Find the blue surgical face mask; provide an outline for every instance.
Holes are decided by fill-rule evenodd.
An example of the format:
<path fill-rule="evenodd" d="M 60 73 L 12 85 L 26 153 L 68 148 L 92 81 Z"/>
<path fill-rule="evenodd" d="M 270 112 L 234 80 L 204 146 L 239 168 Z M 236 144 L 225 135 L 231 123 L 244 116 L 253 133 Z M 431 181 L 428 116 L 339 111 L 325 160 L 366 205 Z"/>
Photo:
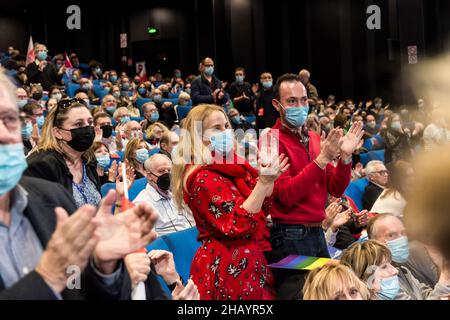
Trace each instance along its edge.
<path fill-rule="evenodd" d="M 185 88 L 184 92 L 185 92 L 190 95 L 191 93 L 191 88 Z"/>
<path fill-rule="evenodd" d="M 102 73 L 102 72 L 101 68 L 96 68 L 95 71 L 97 75 L 101 75 Z"/>
<path fill-rule="evenodd" d="M 45 61 L 47 58 L 47 52 L 43 51 L 40 51 L 37 55 L 37 59 L 41 61 Z"/>
<path fill-rule="evenodd" d="M 106 111 L 111 115 L 116 111 L 116 107 L 114 106 L 108 106 L 107 108 L 106 106 Z"/>
<path fill-rule="evenodd" d="M 399 280 L 397 275 L 396 275 L 389 278 L 383 279 L 381 281 L 381 290 L 378 294 L 381 300 L 394 300 L 398 293 L 400 289 Z"/>
<path fill-rule="evenodd" d="M 157 122 L 159 119 L 159 113 L 157 112 L 153 112 L 150 117 L 150 121 L 153 122 Z"/>
<path fill-rule="evenodd" d="M 162 98 L 162 96 L 160 95 L 154 95 L 152 99 L 153 101 L 158 103 L 161 102 Z"/>
<path fill-rule="evenodd" d="M 40 116 L 36 118 L 36 122 L 38 126 L 38 127 L 40 130 L 43 126 L 45 122 L 45 120 L 44 116 Z"/>
<path fill-rule="evenodd" d="M 206 67 L 204 70 L 205 75 L 209 76 L 213 75 L 214 71 L 214 67 L 210 66 L 211 67 Z"/>
<path fill-rule="evenodd" d="M 78 76 L 74 75 L 72 76 L 72 80 L 76 82 L 77 80 L 78 82 Z"/>
<path fill-rule="evenodd" d="M 263 88 L 267 90 L 268 89 L 272 88 L 273 84 L 273 81 L 264 81 L 263 83 L 262 81 Z"/>
<path fill-rule="evenodd" d="M 213 150 L 223 155 L 227 155 L 228 154 L 233 150 L 234 146 L 234 140 L 233 131 L 229 129 L 226 130 L 215 134 L 210 137 L 209 139 L 211 143 Z"/>
<path fill-rule="evenodd" d="M 235 125 L 239 125 L 241 124 L 241 120 L 240 116 L 237 115 L 235 116 L 230 119 L 233 124 Z"/>
<path fill-rule="evenodd" d="M 130 84 L 128 83 L 123 83 L 122 86 L 122 90 L 127 91 L 130 89 Z"/>
<path fill-rule="evenodd" d="M 143 148 L 144 149 L 138 149 L 136 152 L 136 159 L 139 163 L 144 164 L 145 162 L 149 157 L 149 153 L 147 149 Z"/>
<path fill-rule="evenodd" d="M 21 178 L 23 173 L 27 167 L 27 163 L 25 159 L 24 148 L 22 143 L 14 144 L 0 145 L 0 196 L 1 196 L 12 190 L 17 184 Z"/>
<path fill-rule="evenodd" d="M 19 108 L 21 109 L 28 103 L 28 99 L 19 99 L 17 103 Z"/>
<path fill-rule="evenodd" d="M 62 98 L 62 94 L 60 93 L 55 93 L 57 94 L 53 94 L 52 97 L 53 98 L 59 102 Z"/>
<path fill-rule="evenodd" d="M 146 94 L 147 90 L 144 88 L 139 88 L 138 91 L 141 96 L 144 96 Z"/>
<path fill-rule="evenodd" d="M 404 236 L 397 239 L 393 240 L 387 242 L 387 246 L 389 249 L 392 255 L 392 260 L 397 263 L 401 264 L 407 262 L 407 261 L 409 257 L 409 246 L 408 237 Z"/>
<path fill-rule="evenodd" d="M 391 124 L 391 128 L 395 130 L 400 130 L 401 128 L 402 127 L 400 122 L 392 122 Z"/>
<path fill-rule="evenodd" d="M 180 72 L 176 72 L 175 75 L 176 78 L 181 78 L 181 73 Z"/>
<path fill-rule="evenodd" d="M 104 169 L 105 169 L 109 166 L 110 162 L 110 157 L 107 155 L 103 155 L 101 156 L 97 156 L 96 159 L 98 163 L 96 164 L 100 167 Z"/>
<path fill-rule="evenodd" d="M 112 76 L 110 76 L 110 81 L 114 83 L 115 82 L 118 80 L 118 77 L 114 75 Z"/>
<path fill-rule="evenodd" d="M 83 90 L 88 91 L 90 90 L 90 85 L 88 84 L 83 84 L 81 87 Z"/>
<path fill-rule="evenodd" d="M 118 91 L 114 91 L 116 92 L 112 92 L 114 93 L 112 94 L 115 99 L 119 99 L 120 97 L 120 92 Z"/>
<path fill-rule="evenodd" d="M 23 126 L 21 130 L 22 138 L 26 139 L 26 140 L 30 139 L 30 138 L 32 134 L 32 130 L 33 128 L 31 123 L 29 122 L 24 126 Z"/>
<path fill-rule="evenodd" d="M 120 121 L 122 124 L 125 124 L 129 122 L 130 121 L 131 121 L 130 117 L 128 116 L 124 116 L 126 117 L 122 117 Z"/>
<path fill-rule="evenodd" d="M 285 121 L 290 125 L 293 127 L 298 128 L 302 127 L 305 123 L 307 119 L 309 111 L 309 106 L 289 107 L 291 108 L 286 109 L 280 104 L 285 111 Z"/>
<path fill-rule="evenodd" d="M 238 83 L 242 84 L 244 81 L 244 76 L 236 76 L 235 78 L 237 83 Z"/>

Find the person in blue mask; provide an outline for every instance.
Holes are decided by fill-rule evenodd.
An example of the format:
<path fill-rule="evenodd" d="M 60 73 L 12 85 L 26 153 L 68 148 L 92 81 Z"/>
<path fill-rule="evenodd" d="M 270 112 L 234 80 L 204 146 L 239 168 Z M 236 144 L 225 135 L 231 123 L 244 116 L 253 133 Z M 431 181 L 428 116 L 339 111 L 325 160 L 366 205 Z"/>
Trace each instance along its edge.
<path fill-rule="evenodd" d="M 25 89 L 23 88 L 18 88 L 16 92 L 17 96 L 17 104 L 20 110 L 21 109 L 28 103 L 28 95 Z"/>
<path fill-rule="evenodd" d="M 361 280 L 365 282 L 376 298 L 383 300 L 433 300 L 440 299 L 441 296 L 447 296 L 450 292 L 447 274 L 444 275 L 439 282 L 433 289 L 420 282 L 406 269 L 402 267 L 396 267 L 393 260 L 395 256 L 391 253 L 391 249 L 387 246 L 380 242 L 375 240 L 369 240 L 365 242 L 358 242 L 353 244 L 343 252 L 340 262 L 352 268 L 355 273 Z"/>
<path fill-rule="evenodd" d="M 255 104 L 256 116 L 256 125 L 259 130 L 263 130 L 266 128 L 270 128 L 274 126 L 276 122 L 280 115 L 278 111 L 273 107 L 272 102 L 274 98 L 273 85 L 273 79 L 272 74 L 268 72 L 261 73 L 260 80 L 261 86 L 262 88 L 256 98 Z"/>
<path fill-rule="evenodd" d="M 229 88 L 228 91 L 233 102 L 234 107 L 244 116 L 254 116 L 254 110 L 253 106 L 254 102 L 254 96 L 251 84 L 245 81 L 246 75 L 245 69 L 241 67 L 235 68 L 235 82 L 232 83 Z"/>
<path fill-rule="evenodd" d="M 154 102 L 147 102 L 149 103 L 145 103 L 142 107 L 142 110 L 144 119 L 141 123 L 142 128 L 144 132 L 148 129 L 149 126 L 158 121 L 160 117 L 159 112 Z"/>
<path fill-rule="evenodd" d="M 228 94 L 224 90 L 222 86 L 222 82 L 214 75 L 215 71 L 214 62 L 211 58 L 207 57 L 201 61 L 200 66 L 200 70 L 201 74 L 192 81 L 191 86 L 191 95 L 193 102 L 194 107 L 199 104 L 210 104 L 223 105 L 227 102 L 227 98 Z"/>
<path fill-rule="evenodd" d="M 279 152 L 288 155 L 292 167 L 275 182 L 276 188 L 274 194 L 275 200 L 271 210 L 271 215 L 274 223 L 271 229 L 271 241 L 274 254 L 282 258 L 292 255 L 298 255 L 318 257 L 330 257 L 321 223 L 325 218 L 325 211 L 328 194 L 340 199 L 344 193 L 351 180 L 352 155 L 363 137 L 362 123 L 356 123 L 345 137 L 342 129 L 338 128 L 331 130 L 327 138 L 307 129 L 305 125 L 309 110 L 307 91 L 299 76 L 294 74 L 286 74 L 279 78 L 274 89 L 273 107 L 280 113 L 280 117 L 271 131 L 273 135 L 279 139 Z M 279 273 L 279 285 L 278 298 L 292 299 L 297 298 L 298 289 L 293 292 L 293 287 L 287 284 L 297 281 L 303 281 L 304 276 L 299 274 L 293 274 L 294 279 L 285 278 L 286 273 Z M 331 163 L 337 158 L 337 166 Z"/>
<path fill-rule="evenodd" d="M 114 299 L 131 295 L 131 284 L 120 261 L 128 254 L 139 248 L 144 247 L 156 236 L 150 234 L 158 215 L 151 207 L 144 205 L 124 213 L 139 224 L 134 227 L 143 230 L 138 242 L 134 240 L 135 231 L 128 227 L 125 223 L 111 215 L 111 208 L 115 201 L 115 192 L 110 192 L 105 198 L 103 204 L 98 210 L 88 206 L 77 209 L 71 194 L 58 184 L 45 180 L 23 176 L 27 166 L 21 139 L 21 123 L 15 97 L 15 88 L 6 75 L 0 72 L 0 259 L 0 300 L 13 300 Z M 68 289 L 67 284 L 71 281 L 69 277 L 73 273 L 67 273 L 68 268 L 75 265 L 79 267 L 84 284 L 79 288 Z M 142 217 L 149 217 L 150 224 L 140 223 Z M 128 242 L 125 251 L 122 241 Z M 101 230 L 108 230 L 109 237 Z M 111 284 L 110 279 L 115 279 Z"/>
<path fill-rule="evenodd" d="M 62 85 L 62 77 L 64 73 L 62 69 L 58 71 L 55 66 L 51 63 L 47 61 L 48 55 L 47 47 L 42 44 L 36 44 L 34 50 L 35 55 L 37 59 L 32 63 L 28 64 L 26 68 L 26 72 L 29 83 L 40 83 L 45 91 L 49 91 L 50 88 L 55 85 Z"/>
<path fill-rule="evenodd" d="M 412 276 L 420 282 L 425 284 L 433 289 L 439 281 L 440 266 L 436 265 L 426 247 L 417 241 L 409 242 L 404 224 L 399 218 L 389 214 L 378 214 L 368 222 L 368 235 L 369 239 L 373 239 L 379 241 L 387 246 L 391 252 L 394 265 L 398 267 L 400 272 L 399 276 L 407 278 Z"/>
<path fill-rule="evenodd" d="M 268 250 L 268 243 L 264 236 L 268 211 L 264 204 L 266 200 L 273 193 L 274 182 L 279 175 L 286 171 L 289 166 L 283 155 L 275 156 L 263 165 L 260 159 L 258 170 L 253 168 L 243 159 L 236 156 L 234 139 L 229 120 L 222 107 L 211 105 L 201 105 L 192 109 L 186 119 L 183 127 L 186 131 L 177 147 L 177 152 L 173 155 L 172 188 L 175 202 L 178 208 L 189 208 L 193 214 L 199 233 L 198 239 L 204 244 L 195 254 L 191 268 L 191 275 L 194 282 L 198 287 L 202 300 L 231 299 L 261 300 L 274 298 L 273 277 L 263 253 Z"/>

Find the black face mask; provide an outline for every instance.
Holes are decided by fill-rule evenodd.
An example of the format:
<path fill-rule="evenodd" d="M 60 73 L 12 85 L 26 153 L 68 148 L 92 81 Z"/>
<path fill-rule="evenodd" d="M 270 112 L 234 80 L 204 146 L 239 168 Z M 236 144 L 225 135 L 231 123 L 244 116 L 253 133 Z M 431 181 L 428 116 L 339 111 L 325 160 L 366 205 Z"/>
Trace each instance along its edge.
<path fill-rule="evenodd" d="M 110 125 L 104 125 L 106 126 L 101 126 L 100 129 L 102 129 L 103 137 L 103 138 L 107 139 L 111 137 L 112 135 L 113 127 Z"/>
<path fill-rule="evenodd" d="M 87 126 L 85 127 L 77 128 L 69 130 L 61 129 L 66 131 L 70 131 L 72 136 L 72 140 L 66 143 L 71 147 L 71 148 L 79 152 L 84 152 L 88 150 L 92 145 L 94 141 L 95 137 L 95 131 L 93 126 Z"/>
<path fill-rule="evenodd" d="M 163 174 L 160 176 L 159 177 L 152 173 L 155 177 L 158 177 L 157 182 L 158 183 L 156 183 L 159 189 L 163 191 L 167 191 L 170 189 L 171 179 L 171 175 L 172 174 L 168 173 Z"/>
<path fill-rule="evenodd" d="M 37 101 L 38 101 L 42 98 L 43 94 L 42 92 L 35 92 L 34 94 L 33 92 L 32 98 Z"/>

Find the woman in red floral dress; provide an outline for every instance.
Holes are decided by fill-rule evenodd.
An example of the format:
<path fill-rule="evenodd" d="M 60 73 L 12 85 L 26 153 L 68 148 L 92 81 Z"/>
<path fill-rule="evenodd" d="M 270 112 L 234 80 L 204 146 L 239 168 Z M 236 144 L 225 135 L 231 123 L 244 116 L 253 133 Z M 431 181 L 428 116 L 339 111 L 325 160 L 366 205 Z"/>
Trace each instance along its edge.
<path fill-rule="evenodd" d="M 212 105 L 196 106 L 186 118 L 180 143 L 177 148 L 172 173 L 174 198 L 179 206 L 187 206 L 193 213 L 199 233 L 198 239 L 203 243 L 194 256 L 190 274 L 203 300 L 274 300 L 273 277 L 263 253 L 271 249 L 264 235 L 266 228 L 266 217 L 273 189 L 274 182 L 289 166 L 284 156 L 274 157 L 263 168 L 259 160 L 260 172 L 265 170 L 266 174 L 261 174 L 233 152 L 234 140 L 228 119 L 222 108 Z"/>

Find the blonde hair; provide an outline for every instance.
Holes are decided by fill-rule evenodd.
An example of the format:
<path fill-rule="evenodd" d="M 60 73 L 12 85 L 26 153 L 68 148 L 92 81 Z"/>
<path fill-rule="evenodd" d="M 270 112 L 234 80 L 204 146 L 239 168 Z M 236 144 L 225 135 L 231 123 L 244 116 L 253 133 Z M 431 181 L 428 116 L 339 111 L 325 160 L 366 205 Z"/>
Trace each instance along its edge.
<path fill-rule="evenodd" d="M 62 147 L 61 140 L 57 139 L 54 133 L 54 129 L 62 127 L 63 123 L 68 119 L 68 114 L 72 109 L 81 108 L 86 108 L 89 112 L 89 109 L 83 104 L 78 102 L 74 102 L 69 106 L 65 108 L 54 107 L 47 115 L 42 130 L 41 138 L 37 146 L 32 152 L 51 151 L 55 151 L 60 154 L 67 158 L 66 154 Z M 83 153 L 82 157 L 89 163 L 95 159 L 95 156 L 92 145 L 88 150 Z"/>
<path fill-rule="evenodd" d="M 345 288 L 351 288 L 355 287 L 360 293 L 363 300 L 370 300 L 370 293 L 365 283 L 361 281 L 349 267 L 341 264 L 329 264 L 320 268 L 312 270 L 307 277 L 303 290 L 303 300 L 333 300 L 335 293 Z"/>
<path fill-rule="evenodd" d="M 182 99 L 188 101 L 191 99 L 191 96 L 187 93 L 183 91 L 183 92 L 180 93 L 178 98 L 180 99 L 178 100 Z"/>
<path fill-rule="evenodd" d="M 385 263 L 390 263 L 392 259 L 390 250 L 383 244 L 375 240 L 370 240 L 362 243 L 354 243 L 347 249 L 343 253 L 341 257 L 341 263 L 351 268 L 362 281 L 367 282 L 369 278 L 373 273 L 373 266 L 379 266 Z"/>
<path fill-rule="evenodd" d="M 211 162 L 211 152 L 206 148 L 202 142 L 202 133 L 197 131 L 198 127 L 195 123 L 200 123 L 204 124 L 205 120 L 214 112 L 221 112 L 229 122 L 228 118 L 223 108 L 215 105 L 198 105 L 189 112 L 183 123 L 183 132 L 180 137 L 180 141 L 177 146 L 175 154 L 173 156 L 172 181 L 171 181 L 173 196 L 176 206 L 180 209 L 187 208 L 183 195 L 185 190 L 187 193 L 186 185 L 187 179 L 191 173 L 198 168 Z M 190 166 L 186 165 L 193 164 Z"/>
<path fill-rule="evenodd" d="M 140 144 L 145 142 L 144 140 L 135 138 L 128 141 L 127 145 L 125 150 L 124 159 L 127 159 L 130 165 L 135 169 L 137 168 L 139 164 L 137 160 L 136 159 L 135 154 L 136 150 L 140 149 Z"/>
<path fill-rule="evenodd" d="M 1 90 L 1 96 L 5 94 L 6 94 L 11 101 L 14 105 L 18 105 L 17 104 L 16 88 L 12 82 L 8 77 L 5 72 L 5 69 L 0 66 L 0 86 L 4 87 L 7 90 Z"/>
<path fill-rule="evenodd" d="M 147 137 L 151 137 L 154 133 L 154 130 L 157 128 L 161 129 L 163 132 L 164 133 L 170 130 L 169 129 L 169 128 L 164 125 L 164 124 L 157 122 L 150 125 L 145 132 Z"/>

